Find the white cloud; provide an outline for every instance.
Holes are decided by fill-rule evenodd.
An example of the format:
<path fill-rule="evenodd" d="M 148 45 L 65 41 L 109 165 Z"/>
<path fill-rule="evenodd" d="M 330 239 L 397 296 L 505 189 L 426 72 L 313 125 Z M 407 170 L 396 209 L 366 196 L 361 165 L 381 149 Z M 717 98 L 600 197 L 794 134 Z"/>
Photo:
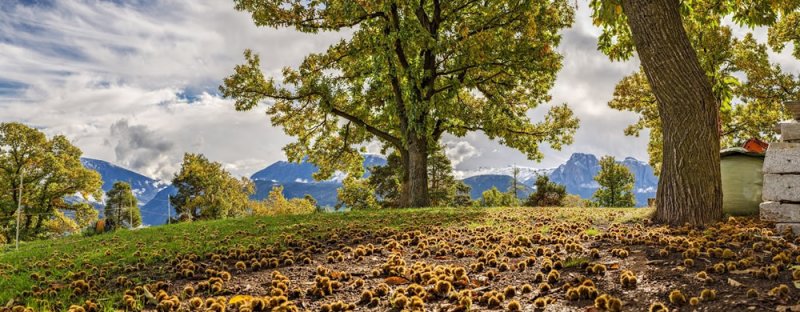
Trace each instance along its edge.
<path fill-rule="evenodd" d="M 447 140 L 443 142 L 445 154 L 451 162 L 454 167 L 462 162 L 466 159 L 476 157 L 481 155 L 480 151 L 468 142 L 466 141 L 451 141 Z"/>

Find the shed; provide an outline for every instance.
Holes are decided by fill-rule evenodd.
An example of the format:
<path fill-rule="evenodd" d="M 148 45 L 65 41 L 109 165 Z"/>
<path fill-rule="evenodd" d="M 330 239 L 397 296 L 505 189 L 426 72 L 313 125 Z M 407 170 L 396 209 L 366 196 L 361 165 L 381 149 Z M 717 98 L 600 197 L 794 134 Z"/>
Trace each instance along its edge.
<path fill-rule="evenodd" d="M 720 155 L 721 159 L 720 162 L 723 196 L 723 209 L 724 213 L 735 216 L 752 215 L 758 215 L 759 211 L 759 205 L 762 201 L 763 170 L 764 154 L 749 151 L 743 148 L 730 148 L 722 151 Z"/>

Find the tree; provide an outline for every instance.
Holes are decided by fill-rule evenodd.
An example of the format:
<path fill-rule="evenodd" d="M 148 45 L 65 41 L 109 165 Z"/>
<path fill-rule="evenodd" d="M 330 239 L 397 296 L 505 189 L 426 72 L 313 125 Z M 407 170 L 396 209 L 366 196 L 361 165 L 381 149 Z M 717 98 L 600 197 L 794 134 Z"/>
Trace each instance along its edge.
<path fill-rule="evenodd" d="M 635 177 L 625 165 L 616 162 L 615 158 L 611 156 L 603 156 L 600 161 L 600 170 L 594 179 L 599 183 L 600 187 L 593 196 L 599 207 L 631 207 L 635 206 L 635 197 L 633 191 L 635 181 Z"/>
<path fill-rule="evenodd" d="M 427 162 L 428 168 L 427 172 L 429 185 L 429 193 L 431 196 L 431 205 L 436 206 L 454 206 L 455 197 L 459 195 L 458 182 L 453 175 L 453 169 L 450 161 L 440 148 L 430 154 Z M 402 186 L 401 182 L 403 173 L 400 156 L 396 153 L 392 153 L 387 158 L 387 164 L 384 166 L 378 166 L 370 168 L 370 177 L 367 179 L 370 186 L 375 189 L 376 194 L 384 207 L 401 207 L 400 199 Z M 461 204 L 465 198 L 460 198 Z M 465 191 L 468 195 L 469 190 Z"/>
<path fill-rule="evenodd" d="M 456 180 L 453 175 L 453 168 L 450 161 L 442 150 L 439 149 L 429 155 L 428 163 L 428 170 L 429 192 L 431 199 L 431 205 L 442 207 L 452 205 L 457 192 L 456 187 Z"/>
<path fill-rule="evenodd" d="M 252 214 L 262 216 L 285 215 L 308 214 L 313 213 L 317 211 L 316 202 L 312 196 L 307 194 L 302 198 L 298 198 L 286 199 L 283 194 L 283 186 L 274 186 L 271 190 L 266 200 L 256 202 L 252 204 Z"/>
<path fill-rule="evenodd" d="M 796 94 L 800 93 L 800 81 L 793 75 L 784 73 L 778 65 L 770 64 L 766 45 L 757 43 L 751 34 L 747 34 L 741 39 L 732 37 L 730 27 L 722 27 L 714 40 L 699 40 L 704 34 L 695 34 L 690 36 L 697 51 L 702 65 L 713 85 L 715 99 L 720 105 L 721 133 L 721 147 L 740 146 L 749 139 L 754 138 L 769 142 L 779 140 L 774 125 L 783 120 L 790 119 L 790 115 L 786 110 L 782 103 L 793 99 Z M 647 81 L 646 75 L 641 70 L 626 77 L 616 86 L 613 99 L 609 102 L 609 106 L 616 109 L 635 112 L 640 115 L 639 120 L 624 130 L 627 135 L 638 136 L 643 129 L 650 129 L 648 149 L 650 164 L 658 174 L 661 165 L 662 141 L 662 130 L 656 101 Z M 738 74 L 747 79 L 737 78 Z"/>
<path fill-rule="evenodd" d="M 338 211 L 342 206 L 350 208 L 352 210 L 360 210 L 378 208 L 379 206 L 378 202 L 375 196 L 375 190 L 370 185 L 366 179 L 359 179 L 351 177 L 347 177 L 343 182 L 343 185 L 337 191 L 337 198 L 339 202 L 336 208 Z"/>
<path fill-rule="evenodd" d="M 520 184 L 519 183 L 518 178 L 520 171 L 520 169 L 515 165 L 512 169 L 512 179 L 511 184 L 509 188 L 509 192 L 513 193 L 514 198 L 519 198 L 518 193 L 519 190 L 524 190 L 524 187 Z"/>
<path fill-rule="evenodd" d="M 536 191 L 530 195 L 525 204 L 525 206 L 534 207 L 556 207 L 563 206 L 563 202 L 566 195 L 566 186 L 550 181 L 548 177 L 544 175 L 539 175 L 535 183 Z"/>
<path fill-rule="evenodd" d="M 491 189 L 487 190 L 482 193 L 482 202 L 483 206 L 488 207 L 505 207 L 518 206 L 519 200 L 514 197 L 513 193 L 508 193 L 499 191 L 496 187 L 492 187 Z"/>
<path fill-rule="evenodd" d="M 700 39 L 716 45 L 722 18 L 728 16 L 741 25 L 756 26 L 783 25 L 797 19 L 797 9 L 800 4 L 795 1 L 732 1 L 626 0 L 591 0 L 594 23 L 603 27 L 598 45 L 601 50 L 615 60 L 630 58 L 635 50 L 638 55 L 658 109 L 663 143 L 661 173 L 657 196 L 656 221 L 672 224 L 707 224 L 722 218 L 721 184 L 719 162 L 720 132 L 721 119 L 719 113 L 722 103 L 715 98 L 715 89 L 720 87 L 708 77 L 690 37 L 694 28 L 708 30 Z M 774 35 L 774 39 L 799 41 L 799 37 Z M 716 80 L 724 85 L 726 79 Z"/>
<path fill-rule="evenodd" d="M 104 216 L 106 220 L 106 225 L 112 228 L 133 228 L 141 226 L 142 222 L 138 201 L 132 191 L 130 184 L 122 181 L 116 181 L 111 188 L 106 194 L 106 199 L 105 203 Z"/>
<path fill-rule="evenodd" d="M 420 207 L 430 205 L 427 157 L 445 133 L 461 137 L 472 131 L 480 131 L 503 144 L 521 150 L 531 159 L 540 160 L 539 144 L 546 143 L 556 149 L 570 143 L 578 122 L 566 105 L 554 105 L 539 123 L 532 123 L 527 112 L 550 99 L 548 93 L 561 66 L 561 57 L 555 49 L 561 38 L 559 31 L 573 23 L 573 9 L 566 0 L 516 0 L 476 1 L 470 0 L 401 2 L 393 1 L 371 2 L 349 0 L 299 1 L 236 0 L 235 9 L 250 12 L 256 25 L 270 27 L 292 27 L 302 32 L 353 30 L 352 36 L 330 47 L 325 52 L 308 55 L 299 67 L 284 69 L 282 81 L 263 77 L 258 55 L 245 50 L 246 64 L 237 66 L 220 88 L 222 95 L 235 99 L 236 110 L 249 110 L 268 100 L 267 112 L 273 125 L 282 127 L 287 134 L 298 139 L 283 148 L 291 161 L 301 161 L 305 156 L 320 169 L 314 177 L 325 180 L 338 169 L 360 177 L 362 157 L 356 147 L 376 140 L 399 154 L 403 170 L 399 200 L 401 206 Z"/>
<path fill-rule="evenodd" d="M 240 216 L 246 213 L 250 204 L 249 197 L 255 190 L 253 182 L 246 178 L 238 179 L 222 168 L 222 164 L 210 161 L 201 154 L 185 153 L 180 171 L 173 178 L 172 183 L 177 189 L 177 194 L 170 197 L 170 202 L 178 214 L 178 220 L 186 220 L 217 219 Z"/>
<path fill-rule="evenodd" d="M 457 207 L 468 207 L 473 205 L 473 201 L 471 198 L 471 187 L 462 181 L 457 181 L 455 185 L 456 190 L 455 195 L 453 199 L 452 206 Z"/>
<path fill-rule="evenodd" d="M 48 139 L 45 134 L 38 130 L 20 123 L 0 123 L 0 229 L 6 241 L 14 241 L 16 232 L 17 208 L 20 203 L 23 211 L 20 217 L 20 239 L 31 239 L 47 234 L 48 229 L 46 225 L 50 220 L 61 219 L 65 212 L 81 213 L 81 217 L 86 217 L 84 201 L 90 197 L 100 198 L 102 181 L 100 175 L 95 171 L 84 168 L 80 160 L 82 151 L 70 143 L 66 137 L 58 135 Z M 56 227 L 62 229 L 70 227 Z"/>
<path fill-rule="evenodd" d="M 386 208 L 401 207 L 400 198 L 401 180 L 403 175 L 403 171 L 400 156 L 396 153 L 392 153 L 388 155 L 386 165 L 382 166 L 375 166 L 370 169 L 370 174 L 368 181 L 371 188 L 373 188 L 381 205 Z"/>

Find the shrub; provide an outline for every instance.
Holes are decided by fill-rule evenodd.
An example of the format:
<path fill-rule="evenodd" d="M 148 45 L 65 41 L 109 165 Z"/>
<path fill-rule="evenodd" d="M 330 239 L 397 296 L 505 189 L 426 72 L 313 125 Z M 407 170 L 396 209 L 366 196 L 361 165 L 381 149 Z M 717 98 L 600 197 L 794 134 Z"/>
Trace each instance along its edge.
<path fill-rule="evenodd" d="M 518 200 L 514 197 L 513 193 L 507 193 L 501 192 L 495 187 L 490 188 L 492 189 L 487 190 L 482 193 L 482 202 L 483 206 L 488 207 L 514 206 L 518 205 Z"/>
<path fill-rule="evenodd" d="M 543 175 L 538 177 L 535 184 L 536 186 L 536 192 L 531 194 L 525 204 L 526 206 L 537 207 L 546 207 L 563 206 L 566 195 L 566 190 L 565 186 L 550 181 L 548 177 Z"/>

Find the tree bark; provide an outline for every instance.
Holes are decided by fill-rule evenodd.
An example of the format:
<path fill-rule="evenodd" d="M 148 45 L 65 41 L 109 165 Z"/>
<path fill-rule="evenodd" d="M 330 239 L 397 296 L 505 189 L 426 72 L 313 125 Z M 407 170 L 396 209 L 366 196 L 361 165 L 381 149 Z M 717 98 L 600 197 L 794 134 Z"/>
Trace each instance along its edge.
<path fill-rule="evenodd" d="M 423 137 L 412 136 L 408 142 L 408 166 L 406 167 L 408 178 L 404 186 L 407 193 L 407 207 L 426 207 L 430 205 L 429 191 L 428 186 L 428 167 L 427 163 L 428 159 L 428 141 Z"/>
<path fill-rule="evenodd" d="M 691 224 L 704 225 L 722 219 L 722 197 L 719 158 L 720 145 L 717 124 L 719 111 L 712 92 L 712 88 L 683 27 L 678 0 L 622 0 L 622 7 L 629 24 L 638 55 L 658 104 L 663 131 L 663 161 L 657 196 L 656 221 L 673 225 Z"/>

